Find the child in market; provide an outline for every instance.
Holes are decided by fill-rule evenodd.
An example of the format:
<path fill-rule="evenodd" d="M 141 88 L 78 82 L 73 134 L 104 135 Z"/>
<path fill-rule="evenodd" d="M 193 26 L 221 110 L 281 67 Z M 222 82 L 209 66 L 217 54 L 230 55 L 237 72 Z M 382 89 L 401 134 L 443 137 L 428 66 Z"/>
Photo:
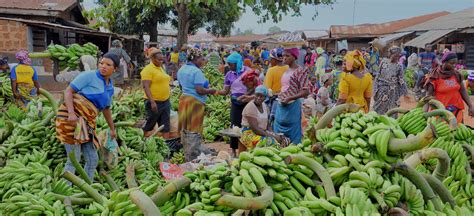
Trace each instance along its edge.
<path fill-rule="evenodd" d="M 316 99 L 316 116 L 321 117 L 326 111 L 332 107 L 333 103 L 330 96 L 329 92 L 329 88 L 333 83 L 333 79 L 331 74 L 324 74 L 321 78 L 321 83 L 322 85 L 318 91 Z"/>

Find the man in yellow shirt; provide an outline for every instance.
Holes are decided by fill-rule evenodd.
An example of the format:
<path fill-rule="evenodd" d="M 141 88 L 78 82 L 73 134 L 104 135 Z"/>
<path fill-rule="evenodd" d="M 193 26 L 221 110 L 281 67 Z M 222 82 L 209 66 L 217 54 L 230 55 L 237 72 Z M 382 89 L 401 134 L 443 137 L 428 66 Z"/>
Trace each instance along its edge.
<path fill-rule="evenodd" d="M 147 116 L 146 123 L 143 128 L 145 137 L 148 137 L 154 134 L 154 128 L 156 124 L 165 126 L 161 130 L 163 137 L 168 138 L 168 133 L 170 130 L 170 109 L 171 107 L 169 99 L 170 95 L 170 84 L 171 78 L 165 71 L 163 67 L 164 57 L 160 50 L 152 47 L 149 51 L 149 56 L 151 61 L 141 72 L 141 78 L 145 94 L 144 98 L 146 99 L 145 108 Z"/>

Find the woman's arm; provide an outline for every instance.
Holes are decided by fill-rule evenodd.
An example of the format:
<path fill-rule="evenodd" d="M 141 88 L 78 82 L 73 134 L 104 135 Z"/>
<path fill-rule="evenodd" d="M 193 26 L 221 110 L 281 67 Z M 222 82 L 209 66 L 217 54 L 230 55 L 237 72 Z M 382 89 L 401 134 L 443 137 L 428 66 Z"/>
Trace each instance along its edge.
<path fill-rule="evenodd" d="M 157 107 L 155 101 L 153 99 L 150 88 L 151 82 L 150 80 L 142 80 L 143 87 L 146 95 L 150 103 L 150 105 L 153 111 L 155 112 L 157 111 Z"/>
<path fill-rule="evenodd" d="M 430 83 L 427 84 L 427 89 L 426 96 L 434 96 L 434 90 L 435 92 L 434 86 Z M 426 113 L 429 109 L 429 105 L 427 104 L 426 104 L 425 105 L 423 108 L 423 109 Z"/>
<path fill-rule="evenodd" d="M 110 129 L 110 135 L 112 139 L 114 139 L 116 138 L 116 134 L 115 127 L 113 121 L 111 112 L 110 108 L 106 108 L 101 112 L 103 113 L 107 123 Z"/>
<path fill-rule="evenodd" d="M 201 95 L 215 94 L 216 92 L 216 90 L 214 89 L 207 89 L 201 86 L 196 86 L 195 88 L 197 93 Z"/>
<path fill-rule="evenodd" d="M 64 101 L 67 108 L 68 114 L 68 121 L 72 122 L 76 122 L 78 119 L 78 117 L 76 115 L 74 110 L 73 95 L 74 94 L 76 93 L 75 90 L 70 87 L 67 87 L 64 94 Z"/>
<path fill-rule="evenodd" d="M 246 116 L 249 124 L 250 129 L 257 135 L 264 136 L 268 136 L 268 134 L 265 130 L 265 129 L 259 127 L 258 124 L 258 120 L 256 118 L 248 116 Z"/>
<path fill-rule="evenodd" d="M 227 85 L 223 87 L 225 88 L 222 90 L 217 91 L 217 94 L 220 95 L 224 96 L 229 94 L 230 92 L 230 86 Z"/>
<path fill-rule="evenodd" d="M 460 87 L 461 85 L 460 91 L 462 98 L 467 105 L 468 107 L 468 113 L 470 116 L 474 116 L 474 108 L 471 101 L 468 93 L 464 85 L 463 80 L 462 82 L 461 80 Z M 461 79 L 462 80 L 462 76 Z"/>

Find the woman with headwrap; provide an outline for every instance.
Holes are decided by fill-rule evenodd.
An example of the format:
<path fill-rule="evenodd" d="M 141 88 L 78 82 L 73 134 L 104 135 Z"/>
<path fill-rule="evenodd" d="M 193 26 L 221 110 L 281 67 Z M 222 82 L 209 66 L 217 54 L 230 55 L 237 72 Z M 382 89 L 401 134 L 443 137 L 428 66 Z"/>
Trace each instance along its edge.
<path fill-rule="evenodd" d="M 64 96 L 64 102 L 58 109 L 56 120 L 56 131 L 58 140 L 65 145 L 67 155 L 73 151 L 77 161 L 80 161 L 81 153 L 85 160 L 85 172 L 92 181 L 99 161 L 97 150 L 100 146 L 96 134 L 96 120 L 100 111 L 103 114 L 110 129 L 110 135 L 111 139 L 116 139 L 116 133 L 110 108 L 114 91 L 113 82 L 111 76 L 117 69 L 120 63 L 119 57 L 112 53 L 106 53 L 99 62 L 99 69 L 94 71 L 89 71 L 81 73 L 71 82 L 65 91 Z M 68 157 L 64 170 L 74 173 L 75 169 Z"/>
<path fill-rule="evenodd" d="M 299 66 L 296 61 L 299 55 L 299 51 L 298 48 L 291 48 L 289 49 L 285 49 L 283 56 L 285 64 L 289 65 L 289 69 L 284 74 L 281 79 L 282 87 L 281 92 L 278 99 L 279 101 L 276 106 L 275 122 L 273 126 L 276 133 L 283 133 L 287 138 L 288 136 L 293 144 L 298 144 L 301 142 L 302 134 L 302 100 L 309 95 L 310 91 L 309 72 L 306 68 Z"/>
<path fill-rule="evenodd" d="M 344 72 L 341 74 L 339 82 L 339 98 L 336 104 L 352 103 L 357 104 L 361 106 L 361 110 L 367 112 L 369 111 L 371 96 L 372 98 L 372 75 L 366 71 L 365 64 L 366 63 L 363 55 L 360 51 L 356 50 L 347 53 L 344 58 L 345 61 Z"/>
<path fill-rule="evenodd" d="M 179 105 L 178 110 L 179 116 L 178 129 L 180 132 L 184 130 L 192 132 L 201 133 L 203 132 L 203 124 L 205 112 L 205 103 L 207 100 L 207 95 L 215 94 L 217 90 L 209 88 L 209 82 L 204 75 L 201 69 L 204 65 L 205 59 L 202 54 L 198 49 L 189 49 L 188 62 L 179 69 L 177 76 L 177 78 L 182 90 L 182 94 L 179 99 Z"/>
<path fill-rule="evenodd" d="M 326 72 L 328 58 L 328 56 L 325 52 L 323 48 L 319 47 L 316 50 L 318 57 L 315 64 L 316 68 L 316 74 L 320 79 Z M 322 85 L 321 83 L 320 85 Z"/>
<path fill-rule="evenodd" d="M 247 149 L 251 149 L 255 147 L 258 143 L 263 142 L 267 144 L 279 143 L 283 137 L 274 133 L 268 129 L 268 108 L 264 102 L 268 96 L 268 90 L 263 86 L 258 86 L 255 90 L 255 99 L 249 102 L 245 107 L 242 114 L 242 135 L 240 141 Z"/>
<path fill-rule="evenodd" d="M 0 58 L 0 75 L 4 75 L 1 73 L 5 73 L 5 74 L 9 73 L 10 69 L 8 62 L 8 57 L 2 57 L 4 58 Z"/>
<path fill-rule="evenodd" d="M 28 104 L 31 99 L 39 94 L 40 85 L 38 80 L 38 76 L 37 72 L 34 67 L 31 66 L 31 60 L 28 55 L 30 54 L 25 50 L 21 50 L 16 53 L 16 58 L 19 62 L 19 64 L 11 68 L 10 75 L 13 94 L 19 106 L 24 107 Z"/>
<path fill-rule="evenodd" d="M 249 90 L 244 84 L 242 78 L 247 71 L 252 71 L 251 69 L 243 65 L 243 58 L 238 52 L 234 52 L 226 58 L 227 63 L 230 69 L 225 76 L 224 81 L 224 89 L 217 92 L 220 95 L 228 95 L 230 92 L 231 98 L 231 111 L 230 115 L 231 119 L 231 124 L 234 126 L 241 127 L 242 112 L 248 102 L 254 99 L 253 92 L 249 92 Z M 238 148 L 238 138 L 231 138 L 230 143 L 234 155 L 236 155 L 236 151 Z M 258 76 L 255 77 L 257 80 Z"/>
<path fill-rule="evenodd" d="M 404 95 L 408 98 L 408 91 L 406 83 L 404 77 L 403 67 L 399 61 L 401 50 L 399 47 L 394 46 L 389 49 L 389 58 L 384 58 L 381 63 L 379 72 L 375 73 L 374 94 L 374 103 L 373 108 L 378 114 L 383 115 L 389 110 L 400 106 L 400 97 Z"/>
<path fill-rule="evenodd" d="M 271 96 L 269 101 L 270 111 L 270 125 L 273 123 L 276 105 L 275 103 L 281 90 L 281 79 L 286 70 L 288 70 L 289 66 L 283 63 L 283 54 L 284 48 L 273 48 L 270 53 L 270 67 L 267 72 L 265 77 L 264 82 L 265 87 L 269 90 Z"/>
<path fill-rule="evenodd" d="M 463 116 L 464 102 L 468 107 L 468 115 L 474 117 L 474 109 L 465 86 L 463 83 L 463 76 L 455 69 L 455 65 L 457 62 L 457 55 L 453 52 L 448 52 L 443 55 L 441 62 L 443 64 L 435 68 L 425 77 L 424 87 L 427 88 L 427 96 L 435 96 L 435 99 L 443 103 L 447 110 L 451 111 L 456 116 L 458 123 L 463 123 Z"/>

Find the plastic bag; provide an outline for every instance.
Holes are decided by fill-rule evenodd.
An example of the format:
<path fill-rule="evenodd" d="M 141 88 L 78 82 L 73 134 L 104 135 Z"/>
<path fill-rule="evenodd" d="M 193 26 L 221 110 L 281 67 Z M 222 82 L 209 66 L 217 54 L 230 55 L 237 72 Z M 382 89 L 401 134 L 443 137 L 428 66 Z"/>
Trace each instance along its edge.
<path fill-rule="evenodd" d="M 107 129 L 100 132 L 98 136 L 99 137 L 99 141 L 101 144 L 101 149 L 103 160 L 106 165 L 110 169 L 114 168 L 118 163 L 118 144 L 116 140 L 115 139 L 111 139 L 110 134 L 110 130 Z"/>
<path fill-rule="evenodd" d="M 185 130 L 181 132 L 181 142 L 183 146 L 184 150 L 184 153 L 186 161 L 191 161 L 199 156 L 201 151 L 201 135 L 198 133 L 187 131 Z"/>

